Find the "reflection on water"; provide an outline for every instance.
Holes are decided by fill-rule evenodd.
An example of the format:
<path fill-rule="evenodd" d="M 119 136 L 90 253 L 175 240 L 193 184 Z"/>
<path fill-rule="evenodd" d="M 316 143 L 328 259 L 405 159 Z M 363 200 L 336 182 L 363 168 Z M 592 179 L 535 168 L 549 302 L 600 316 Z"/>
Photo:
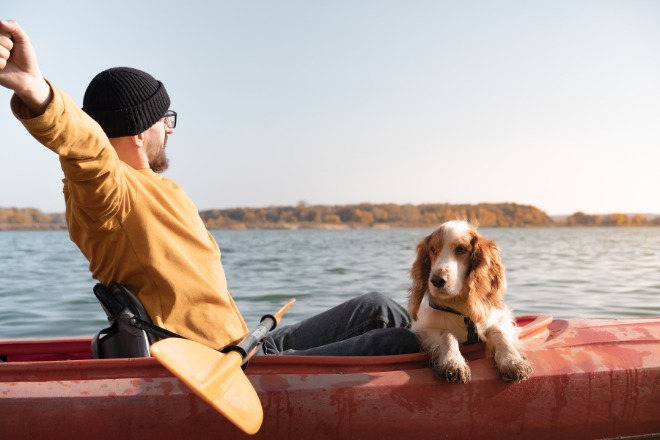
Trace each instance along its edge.
<path fill-rule="evenodd" d="M 419 239 L 429 233 L 429 229 L 394 229 L 390 230 L 300 231 L 277 230 L 253 231 L 212 231 L 222 250 L 222 257 L 231 292 L 250 327 L 264 314 L 274 312 L 291 296 L 299 300 L 285 317 L 285 322 L 293 322 L 324 310 L 344 300 L 369 291 L 381 291 L 405 305 L 409 281 L 408 270 L 415 257 L 415 245 Z M 509 288 L 506 301 L 517 314 L 549 313 L 557 317 L 619 317 L 660 315 L 660 228 L 611 228 L 485 229 L 480 232 L 498 242 L 507 271 Z M 64 231 L 2 231 L 0 235 L 0 338 L 72 335 L 90 335 L 105 325 L 105 316 L 92 293 L 94 282 L 87 269 L 87 263 Z"/>

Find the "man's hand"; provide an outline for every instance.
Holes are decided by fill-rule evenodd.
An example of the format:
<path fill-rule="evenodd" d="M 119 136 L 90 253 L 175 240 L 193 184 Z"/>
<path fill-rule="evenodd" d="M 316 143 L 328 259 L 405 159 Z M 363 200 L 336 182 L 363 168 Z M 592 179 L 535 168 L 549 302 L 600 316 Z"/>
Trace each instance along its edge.
<path fill-rule="evenodd" d="M 29 109 L 33 116 L 41 115 L 52 99 L 50 86 L 45 81 L 38 66 L 36 54 L 27 35 L 15 21 L 0 21 L 0 86 L 13 90 Z"/>

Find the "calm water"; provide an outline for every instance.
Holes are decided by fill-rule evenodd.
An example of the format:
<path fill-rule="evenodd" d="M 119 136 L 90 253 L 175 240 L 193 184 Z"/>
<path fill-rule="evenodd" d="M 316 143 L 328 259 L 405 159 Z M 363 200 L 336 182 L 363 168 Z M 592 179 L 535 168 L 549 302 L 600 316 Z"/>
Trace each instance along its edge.
<path fill-rule="evenodd" d="M 408 270 L 415 257 L 415 245 L 419 239 L 429 233 L 430 229 L 395 229 L 391 230 L 303 231 L 272 230 L 262 231 L 213 231 L 223 253 L 222 257 L 230 289 L 249 326 L 253 326 L 263 314 L 275 312 L 289 297 L 296 297 L 298 301 L 285 317 L 285 323 L 296 321 L 321 311 L 344 300 L 369 291 L 380 291 L 404 304 L 409 281 Z M 507 271 L 509 286 L 506 301 L 516 314 L 550 313 L 556 317 L 623 317 L 660 315 L 660 228 L 568 229 L 484 229 L 483 234 L 498 241 Z M 66 231 L 0 231 L 0 338 L 90 335 L 105 325 L 105 316 L 92 293 L 94 281 L 88 272 L 87 263 L 69 239 Z"/>

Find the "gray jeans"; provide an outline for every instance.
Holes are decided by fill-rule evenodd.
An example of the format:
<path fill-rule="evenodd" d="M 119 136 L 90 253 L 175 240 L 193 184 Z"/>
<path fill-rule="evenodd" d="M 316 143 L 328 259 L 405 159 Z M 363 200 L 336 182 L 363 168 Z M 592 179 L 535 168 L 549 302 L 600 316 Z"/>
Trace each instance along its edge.
<path fill-rule="evenodd" d="M 261 354 L 274 355 L 354 356 L 372 356 L 410 353 L 422 351 L 418 338 L 409 330 L 410 319 L 406 311 L 402 306 L 380 293 L 374 292 L 347 301 L 322 313 L 295 324 L 277 328 L 264 339 Z"/>

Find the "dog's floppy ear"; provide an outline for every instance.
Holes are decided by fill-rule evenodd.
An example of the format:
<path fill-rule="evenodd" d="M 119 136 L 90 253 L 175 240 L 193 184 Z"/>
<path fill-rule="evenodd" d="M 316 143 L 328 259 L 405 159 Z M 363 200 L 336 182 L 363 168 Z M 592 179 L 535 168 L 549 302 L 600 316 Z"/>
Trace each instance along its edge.
<path fill-rule="evenodd" d="M 412 281 L 412 286 L 408 289 L 409 297 L 408 310 L 409 314 L 413 320 L 417 320 L 417 314 L 425 293 L 428 287 L 428 281 L 430 269 L 429 245 L 431 234 L 420 241 L 417 246 L 417 257 L 411 268 L 410 273 Z"/>
<path fill-rule="evenodd" d="M 478 311 L 483 309 L 483 307 L 478 307 L 479 303 L 485 304 L 501 309 L 503 306 L 503 298 L 506 288 L 506 283 L 505 270 L 500 258 L 499 250 L 495 241 L 484 238 L 477 234 L 472 240 L 473 249 L 470 261 L 470 269 L 467 279 L 467 283 L 470 290 L 469 302 L 476 314 L 475 322 L 479 322 L 482 314 Z"/>

